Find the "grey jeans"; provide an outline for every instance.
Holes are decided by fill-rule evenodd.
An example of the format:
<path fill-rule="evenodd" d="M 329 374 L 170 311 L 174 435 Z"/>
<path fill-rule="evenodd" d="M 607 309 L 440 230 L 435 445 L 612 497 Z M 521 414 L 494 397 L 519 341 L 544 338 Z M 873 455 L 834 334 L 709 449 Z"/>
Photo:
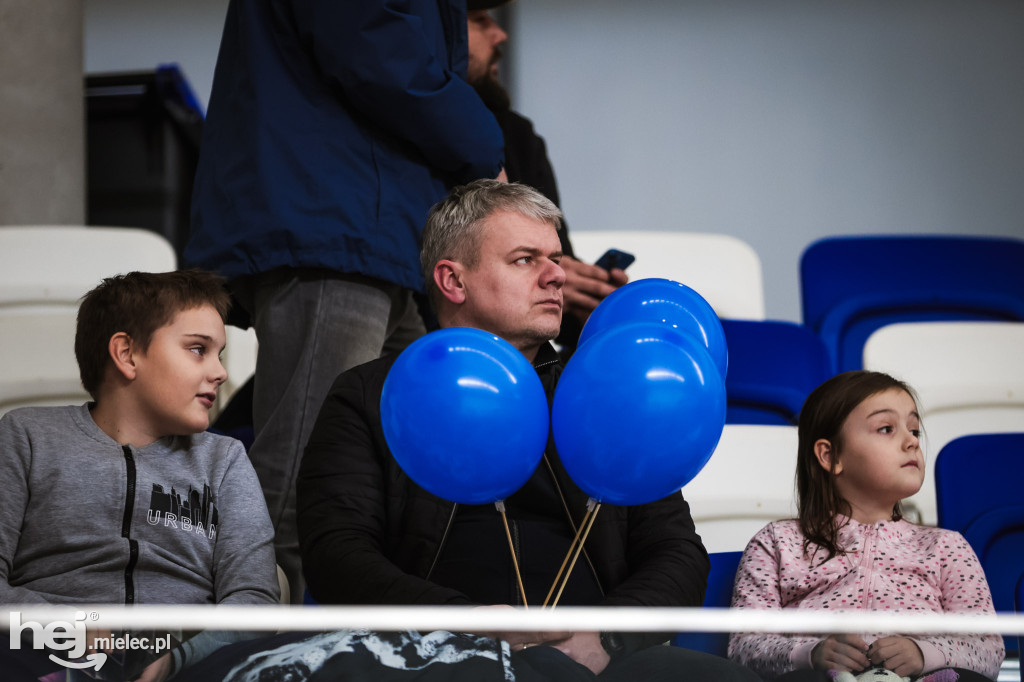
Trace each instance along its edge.
<path fill-rule="evenodd" d="M 251 315 L 259 346 L 254 380 L 253 421 L 255 438 L 248 455 L 259 477 L 274 528 L 277 561 L 289 579 L 293 603 L 302 603 L 305 584 L 302 575 L 296 524 L 295 485 L 301 456 L 322 404 L 336 377 L 346 370 L 387 353 L 399 351 L 426 332 L 409 289 L 373 278 L 312 269 L 279 269 L 233 283 L 234 294 Z"/>

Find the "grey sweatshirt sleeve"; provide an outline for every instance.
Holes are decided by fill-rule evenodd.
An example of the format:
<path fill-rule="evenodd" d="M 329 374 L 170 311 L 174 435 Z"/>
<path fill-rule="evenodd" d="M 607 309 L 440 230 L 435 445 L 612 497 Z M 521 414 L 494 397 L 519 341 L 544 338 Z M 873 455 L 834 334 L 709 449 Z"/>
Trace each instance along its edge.
<path fill-rule="evenodd" d="M 10 582 L 15 555 L 21 534 L 23 520 L 29 497 L 29 473 L 33 452 L 27 434 L 18 424 L 14 415 L 9 413 L 0 418 L 0 579 L 0 604 L 47 603 L 44 598 L 30 589 L 12 586 Z"/>
<path fill-rule="evenodd" d="M 231 465 L 227 468 L 219 487 L 220 530 L 217 536 L 214 552 L 214 595 L 217 604 L 277 604 L 280 598 L 273 544 L 273 531 L 263 494 L 256 475 L 241 444 L 237 441 L 231 449 Z"/>
<path fill-rule="evenodd" d="M 265 635 L 268 633 L 243 631 L 203 631 L 182 644 L 171 651 L 173 666 L 172 676 L 176 678 L 187 668 L 226 645 Z"/>

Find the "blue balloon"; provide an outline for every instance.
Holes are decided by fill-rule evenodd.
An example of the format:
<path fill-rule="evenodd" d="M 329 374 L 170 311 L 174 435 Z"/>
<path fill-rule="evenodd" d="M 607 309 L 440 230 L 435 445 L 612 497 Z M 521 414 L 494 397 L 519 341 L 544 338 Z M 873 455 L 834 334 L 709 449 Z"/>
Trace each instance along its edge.
<path fill-rule="evenodd" d="M 506 341 L 490 333 L 471 328 L 448 328 L 423 336 L 404 350 L 392 367 L 383 386 L 380 408 L 385 439 L 397 462 L 413 481 L 434 495 L 462 504 L 482 504 L 505 499 L 528 481 L 543 454 L 549 430 L 548 403 L 538 375 L 526 357 Z"/>
<path fill-rule="evenodd" d="M 704 346 L 695 338 L 659 323 L 622 324 L 592 337 L 587 344 L 579 347 L 565 368 L 556 389 L 551 417 L 553 433 L 559 456 L 572 480 L 586 493 L 597 501 L 620 505 L 646 504 L 678 491 L 703 468 L 716 447 L 724 427 L 726 406 L 724 383 Z"/>
<path fill-rule="evenodd" d="M 724 331 L 720 321 L 710 304 L 693 289 L 675 281 L 657 278 L 650 278 L 633 281 L 619 288 L 603 300 L 591 314 L 580 335 L 579 347 L 600 332 L 622 324 L 638 322 L 650 322 L 662 324 L 697 337 L 707 349 L 722 379 L 726 377 L 728 362 L 728 353 Z"/>

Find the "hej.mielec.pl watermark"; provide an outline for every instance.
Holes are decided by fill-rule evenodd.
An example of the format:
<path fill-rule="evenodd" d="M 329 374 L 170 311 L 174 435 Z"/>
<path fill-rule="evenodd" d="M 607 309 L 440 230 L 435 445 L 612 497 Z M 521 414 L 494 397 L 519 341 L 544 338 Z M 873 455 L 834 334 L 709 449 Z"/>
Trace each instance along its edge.
<path fill-rule="evenodd" d="M 169 650 L 171 645 L 171 636 L 138 637 L 127 634 L 120 636 L 95 637 L 93 641 L 95 652 L 88 654 L 87 621 L 95 621 L 99 618 L 96 612 L 77 611 L 73 622 L 55 621 L 45 625 L 34 621 L 22 621 L 20 612 L 14 610 L 10 614 L 10 649 L 21 649 L 23 633 L 32 632 L 32 649 L 43 650 L 67 651 L 67 661 L 51 653 L 48 658 L 56 663 L 67 667 L 80 669 L 93 668 L 98 671 L 107 661 L 107 651 L 148 649 L 159 655 Z"/>

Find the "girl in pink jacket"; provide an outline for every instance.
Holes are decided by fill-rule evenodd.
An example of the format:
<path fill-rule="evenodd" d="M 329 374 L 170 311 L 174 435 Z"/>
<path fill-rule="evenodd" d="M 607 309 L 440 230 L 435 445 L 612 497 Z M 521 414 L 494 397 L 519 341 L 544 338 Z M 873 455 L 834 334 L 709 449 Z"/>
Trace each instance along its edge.
<path fill-rule="evenodd" d="M 911 524 L 903 519 L 900 501 L 920 490 L 924 477 L 924 460 L 920 446 L 920 420 L 913 392 L 906 384 L 878 372 L 852 371 L 831 378 L 809 395 L 800 414 L 797 474 L 798 518 L 768 524 L 748 543 L 738 569 L 733 596 L 733 607 L 764 609 L 814 609 L 980 613 L 994 613 L 990 592 L 977 556 L 958 532 Z M 730 637 L 729 658 L 750 667 L 766 679 L 794 682 L 828 680 L 838 671 L 858 672 L 879 665 L 903 677 L 941 681 L 978 682 L 996 678 L 1005 653 L 1002 638 L 997 635 L 966 635 L 906 636 L 890 633 L 840 634 L 822 636 L 741 632 Z"/>

